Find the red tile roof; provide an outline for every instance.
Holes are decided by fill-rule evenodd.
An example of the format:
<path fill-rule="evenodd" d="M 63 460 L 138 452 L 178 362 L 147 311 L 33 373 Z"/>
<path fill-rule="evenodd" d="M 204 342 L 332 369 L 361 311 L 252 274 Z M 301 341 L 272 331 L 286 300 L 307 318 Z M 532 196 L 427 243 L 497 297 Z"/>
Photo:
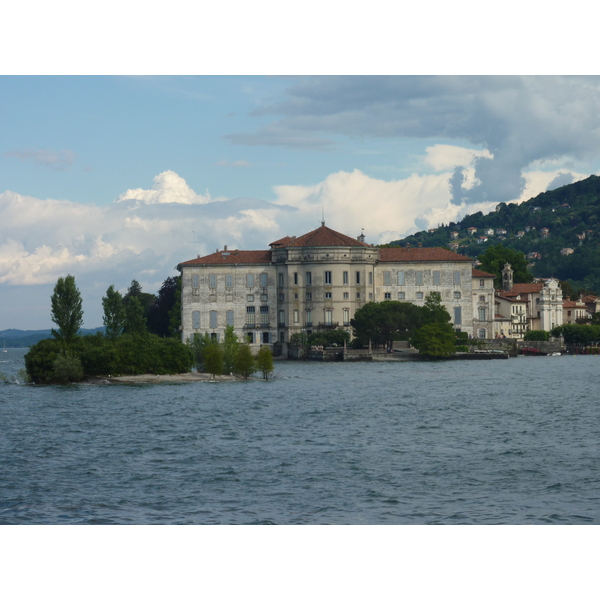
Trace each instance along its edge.
<path fill-rule="evenodd" d="M 381 262 L 419 262 L 423 261 L 436 262 L 473 262 L 473 259 L 459 254 L 443 248 L 381 248 L 379 251 Z"/>
<path fill-rule="evenodd" d="M 369 247 L 371 246 L 356 239 L 342 234 L 322 225 L 322 226 L 297 238 L 290 238 L 289 242 L 285 241 L 285 247 L 310 247 L 323 246 L 327 247 L 338 246 L 346 246 Z M 282 242 L 289 238 L 283 238 L 278 242 Z"/>
<path fill-rule="evenodd" d="M 512 289 L 508 291 L 502 290 L 498 292 L 500 296 L 515 296 L 520 294 L 539 293 L 544 286 L 544 284 L 540 282 L 537 283 L 527 283 L 513 284 Z"/>
<path fill-rule="evenodd" d="M 248 264 L 267 264 L 271 263 L 271 250 L 246 251 L 240 250 L 233 250 L 231 251 L 219 251 L 213 254 L 180 263 L 177 268 L 186 266 L 203 265 L 225 265 Z"/>
<path fill-rule="evenodd" d="M 495 278 L 495 275 L 485 272 L 476 269 L 472 269 L 472 273 L 473 277 L 480 277 L 478 278 L 488 277 Z"/>
<path fill-rule="evenodd" d="M 289 243 L 295 239 L 295 237 L 285 236 L 285 237 L 271 243 L 268 245 L 272 248 L 279 247 L 286 247 Z"/>

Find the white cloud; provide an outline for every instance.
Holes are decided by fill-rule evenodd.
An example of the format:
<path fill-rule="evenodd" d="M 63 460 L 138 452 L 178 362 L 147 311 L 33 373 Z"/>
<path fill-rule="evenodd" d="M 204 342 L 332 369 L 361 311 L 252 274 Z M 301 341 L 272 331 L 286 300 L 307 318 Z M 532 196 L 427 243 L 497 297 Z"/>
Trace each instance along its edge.
<path fill-rule="evenodd" d="M 458 166 L 467 167 L 471 166 L 476 157 L 493 158 L 493 156 L 487 149 L 481 150 L 476 150 L 457 146 L 441 144 L 437 144 L 426 148 L 427 155 L 424 160 L 424 163 L 434 168 L 435 171 L 446 171 L 451 170 Z"/>
<path fill-rule="evenodd" d="M 195 193 L 187 184 L 184 179 L 172 171 L 166 171 L 154 177 L 154 184 L 150 190 L 145 190 L 140 188 L 128 190 L 119 196 L 116 201 L 120 202 L 128 200 L 135 200 L 141 203 L 148 204 L 180 203 L 183 204 L 202 204 L 210 202 L 212 200 L 209 194 L 203 196 Z"/>
<path fill-rule="evenodd" d="M 22 318 L 23 298 L 30 298 L 44 324 L 13 323 L 16 328 L 50 327 L 48 287 L 67 272 L 74 275 L 84 297 L 85 323 L 88 328 L 102 324 L 101 298 L 110 284 L 123 291 L 135 277 L 147 292 L 155 293 L 166 277 L 176 274 L 175 266 L 180 262 L 213 252 L 218 248 L 266 249 L 271 241 L 287 235 L 300 235 L 318 227 L 324 210 L 327 225 L 352 237 L 359 236 L 363 228 L 368 243 L 387 243 L 419 230 L 458 220 L 467 214 L 481 210 L 485 213 L 493 209 L 494 203 L 452 204 L 450 192 L 450 172 L 410 176 L 404 179 L 388 181 L 371 177 L 358 170 L 334 173 L 313 186 L 275 186 L 275 202 L 243 198 L 195 202 L 188 201 L 199 196 L 175 173 L 167 172 L 157 176 L 153 190 L 140 190 L 136 198 L 125 199 L 125 193 L 115 203 L 101 207 L 62 200 L 41 200 L 8 191 L 0 195 L 0 292 L 3 296 L 3 317 L 12 327 L 11 314 Z M 531 197 L 541 192 L 565 170 L 527 173 L 527 189 Z M 30 292 L 20 294 L 20 300 L 11 308 L 6 289 L 26 286 Z M 186 192 L 181 201 L 174 201 L 178 194 L 168 195 L 170 201 L 157 200 L 155 195 L 166 194 L 173 188 Z M 569 172 L 574 179 L 582 179 L 582 175 Z"/>

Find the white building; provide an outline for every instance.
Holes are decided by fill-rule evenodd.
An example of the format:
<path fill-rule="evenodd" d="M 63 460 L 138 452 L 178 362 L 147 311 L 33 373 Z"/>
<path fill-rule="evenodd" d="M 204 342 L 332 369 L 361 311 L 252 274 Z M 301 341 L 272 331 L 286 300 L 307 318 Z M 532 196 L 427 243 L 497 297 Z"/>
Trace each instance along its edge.
<path fill-rule="evenodd" d="M 292 334 L 339 328 L 352 332 L 350 322 L 357 310 L 370 301 L 397 300 L 422 305 L 426 296 L 433 291 L 439 292 L 443 303 L 451 316 L 454 327 L 475 337 L 493 337 L 494 327 L 493 275 L 472 270 L 474 260 L 443 248 L 377 248 L 364 243 L 364 236 L 355 239 L 330 229 L 323 222 L 321 227 L 299 237 L 285 237 L 270 244 L 270 250 L 245 251 L 225 249 L 181 263 L 176 267 L 182 273 L 182 339 L 187 341 L 193 334 L 206 332 L 220 340 L 227 325 L 233 325 L 238 336 L 247 338 L 252 344 L 289 342 Z"/>

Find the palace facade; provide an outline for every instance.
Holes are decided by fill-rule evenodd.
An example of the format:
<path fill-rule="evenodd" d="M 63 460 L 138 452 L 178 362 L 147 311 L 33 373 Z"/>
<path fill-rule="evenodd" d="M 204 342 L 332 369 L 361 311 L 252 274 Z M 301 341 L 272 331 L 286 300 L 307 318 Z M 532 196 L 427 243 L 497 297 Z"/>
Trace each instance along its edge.
<path fill-rule="evenodd" d="M 355 239 L 328 228 L 323 222 L 320 227 L 299 237 L 286 237 L 271 243 L 269 250 L 223 250 L 181 263 L 177 267 L 182 276 L 182 339 L 186 341 L 195 334 L 209 333 L 213 338 L 222 339 L 226 327 L 232 324 L 237 335 L 255 345 L 289 341 L 293 334 L 341 328 L 353 333 L 350 323 L 356 311 L 367 302 L 393 300 L 422 305 L 427 295 L 433 291 L 439 292 L 455 328 L 477 338 L 491 338 L 494 334 L 494 302 L 493 275 L 474 270 L 472 259 L 443 248 L 379 248 L 366 244 L 362 235 Z"/>

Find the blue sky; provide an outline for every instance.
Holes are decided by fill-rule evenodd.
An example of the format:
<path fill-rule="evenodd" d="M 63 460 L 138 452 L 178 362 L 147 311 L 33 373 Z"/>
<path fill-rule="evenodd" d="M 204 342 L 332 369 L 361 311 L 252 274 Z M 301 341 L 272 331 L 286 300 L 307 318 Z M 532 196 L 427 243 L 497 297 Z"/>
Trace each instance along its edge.
<path fill-rule="evenodd" d="M 363 228 L 369 243 L 384 243 L 479 210 L 492 211 L 497 202 L 521 202 L 551 187 L 583 178 L 600 171 L 600 77 L 456 76 L 172 76 L 0 76 L 0 249 L 0 328 L 38 329 L 51 326 L 48 298 L 58 277 L 73 273 L 83 294 L 85 327 L 102 325 L 101 298 L 111 283 L 124 292 L 133 278 L 139 280 L 145 291 L 156 292 L 165 278 L 174 274 L 177 263 L 224 247 L 263 248 L 283 235 L 300 235 L 319 225 L 323 210 L 328 225 L 348 235 L 358 236 Z"/>

